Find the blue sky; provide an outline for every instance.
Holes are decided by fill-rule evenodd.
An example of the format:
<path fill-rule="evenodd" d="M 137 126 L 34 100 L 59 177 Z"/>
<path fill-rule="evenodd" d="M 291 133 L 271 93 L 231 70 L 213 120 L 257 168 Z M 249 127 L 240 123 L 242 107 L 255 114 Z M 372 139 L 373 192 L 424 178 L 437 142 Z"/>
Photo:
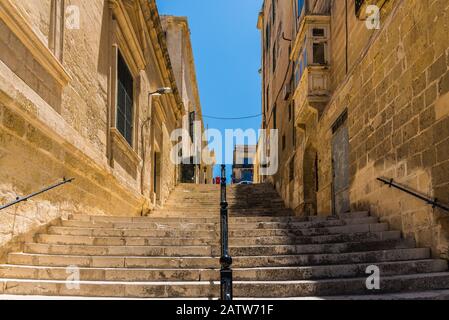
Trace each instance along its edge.
<path fill-rule="evenodd" d="M 193 48 L 202 109 L 204 115 L 223 117 L 238 117 L 261 114 L 261 78 L 258 72 L 261 65 L 260 48 L 260 34 L 256 27 L 258 14 L 262 5 L 263 0 L 156 0 L 160 14 L 167 14 L 188 17 Z M 251 119 L 226 121 L 204 118 L 205 125 L 221 130 L 224 137 L 224 130 L 240 128 L 244 130 L 249 128 L 260 129 L 261 117 Z M 231 169 L 228 167 L 228 175 Z"/>

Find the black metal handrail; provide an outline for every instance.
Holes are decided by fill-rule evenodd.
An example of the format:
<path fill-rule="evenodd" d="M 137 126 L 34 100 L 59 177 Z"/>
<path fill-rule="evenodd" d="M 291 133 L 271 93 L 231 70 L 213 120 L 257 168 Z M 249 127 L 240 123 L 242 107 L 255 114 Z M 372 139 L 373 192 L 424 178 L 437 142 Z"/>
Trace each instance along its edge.
<path fill-rule="evenodd" d="M 63 185 L 71 182 L 76 179 L 73 178 L 69 179 L 63 178 L 63 182 L 56 183 L 43 189 L 39 191 L 23 197 L 17 197 L 14 201 L 2 206 L 0 206 L 0 210 L 2 210 L 22 202 L 26 201 L 31 198 L 46 192 Z"/>
<path fill-rule="evenodd" d="M 220 262 L 221 266 L 220 274 L 221 282 L 221 300 L 233 300 L 232 283 L 232 271 L 231 267 L 232 263 L 232 258 L 229 253 L 228 240 L 228 205 L 226 197 L 226 170 L 225 165 L 221 165 L 221 191 L 220 210 L 221 254 Z"/>
<path fill-rule="evenodd" d="M 433 207 L 431 208 L 439 208 L 441 209 L 449 212 L 449 206 L 447 206 L 443 204 L 438 202 L 438 199 L 435 198 L 433 199 L 429 197 L 423 195 L 411 190 L 408 188 L 397 183 L 395 183 L 393 178 L 388 179 L 386 178 L 380 177 L 376 179 L 382 182 L 390 187 L 390 188 L 393 187 L 400 190 L 421 200 L 422 200 Z"/>

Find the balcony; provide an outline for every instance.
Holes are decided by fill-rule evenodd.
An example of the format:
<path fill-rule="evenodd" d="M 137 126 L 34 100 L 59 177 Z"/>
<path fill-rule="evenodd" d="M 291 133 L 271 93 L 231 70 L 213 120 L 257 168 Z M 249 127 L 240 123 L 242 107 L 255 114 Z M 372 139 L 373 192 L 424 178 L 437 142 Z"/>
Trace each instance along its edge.
<path fill-rule="evenodd" d="M 329 73 L 330 67 L 329 63 L 330 59 L 330 17 L 325 15 L 306 15 L 303 20 L 296 37 L 290 59 L 294 61 L 295 65 L 295 87 L 293 96 L 295 103 L 296 125 L 301 128 L 305 125 L 310 125 L 317 121 L 320 114 L 323 110 L 329 100 L 330 92 L 330 78 Z"/>
<path fill-rule="evenodd" d="M 306 124 L 310 121 L 310 116 L 318 116 L 323 110 L 329 100 L 330 93 L 329 90 L 329 67 L 325 66 L 308 66 L 303 73 L 299 83 L 296 88 L 294 95 L 296 120 L 298 126 Z"/>

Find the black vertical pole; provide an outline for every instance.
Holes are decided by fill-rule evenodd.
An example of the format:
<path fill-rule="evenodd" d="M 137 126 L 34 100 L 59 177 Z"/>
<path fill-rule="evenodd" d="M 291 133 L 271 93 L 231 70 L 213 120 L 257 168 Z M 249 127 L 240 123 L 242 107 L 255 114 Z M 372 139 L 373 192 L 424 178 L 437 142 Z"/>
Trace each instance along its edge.
<path fill-rule="evenodd" d="M 221 268 L 220 272 L 221 280 L 221 300 L 233 300 L 232 285 L 232 271 L 231 267 L 232 263 L 232 258 L 229 254 L 228 241 L 228 204 L 226 198 L 226 172 L 225 165 L 221 165 L 221 190 L 220 213 L 221 241 L 221 256 L 220 260 Z"/>

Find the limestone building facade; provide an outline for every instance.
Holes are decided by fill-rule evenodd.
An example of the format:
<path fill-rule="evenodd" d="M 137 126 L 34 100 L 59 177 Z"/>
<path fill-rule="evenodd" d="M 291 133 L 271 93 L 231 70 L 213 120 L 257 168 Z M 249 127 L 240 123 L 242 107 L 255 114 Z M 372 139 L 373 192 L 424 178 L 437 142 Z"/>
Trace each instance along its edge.
<path fill-rule="evenodd" d="M 170 192 L 180 180 L 180 167 L 169 160 L 173 142 L 170 138 L 171 132 L 182 126 L 182 119 L 186 113 L 184 95 L 179 88 L 168 50 L 165 35 L 154 0 L 110 0 L 98 1 L 76 0 L 45 0 L 39 1 L 1 0 L 0 8 L 0 204 L 14 200 L 16 196 L 29 194 L 65 177 L 76 178 L 74 182 L 40 196 L 38 200 L 32 200 L 2 211 L 0 219 L 0 244 L 5 251 L 23 238 L 55 219 L 74 213 L 84 213 L 106 215 L 136 215 L 147 214 L 154 208 L 163 204 Z M 164 86 L 173 92 L 162 95 L 149 94 Z"/>
<path fill-rule="evenodd" d="M 184 107 L 184 116 L 182 122 L 182 127 L 189 133 L 187 138 L 193 147 L 187 152 L 183 152 L 183 163 L 180 170 L 180 181 L 184 183 L 204 183 L 208 184 L 212 183 L 213 157 L 207 147 L 205 139 L 201 136 L 204 131 L 204 125 L 198 85 L 196 75 L 196 71 L 188 21 L 186 17 L 166 16 L 161 16 L 162 24 L 166 37 L 168 49 L 175 77 Z M 209 154 L 204 155 L 212 161 L 204 161 L 203 151 Z M 198 141 L 196 146 L 194 141 Z"/>
<path fill-rule="evenodd" d="M 263 111 L 265 115 L 263 128 L 277 128 L 279 132 L 279 172 L 274 176 L 256 178 L 261 181 L 271 181 L 282 195 L 286 203 L 300 215 L 324 215 L 337 214 L 353 210 L 368 210 L 396 229 L 402 230 L 405 237 L 415 238 L 419 245 L 432 247 L 434 255 L 448 257 L 449 217 L 445 213 L 408 194 L 388 187 L 378 181 L 378 176 L 391 179 L 417 192 L 449 204 L 449 24 L 449 3 L 444 0 L 357 0 L 353 1 L 323 0 L 265 0 L 259 16 L 258 27 L 261 33 L 263 55 L 262 68 Z M 378 7 L 379 16 L 371 5 Z"/>

